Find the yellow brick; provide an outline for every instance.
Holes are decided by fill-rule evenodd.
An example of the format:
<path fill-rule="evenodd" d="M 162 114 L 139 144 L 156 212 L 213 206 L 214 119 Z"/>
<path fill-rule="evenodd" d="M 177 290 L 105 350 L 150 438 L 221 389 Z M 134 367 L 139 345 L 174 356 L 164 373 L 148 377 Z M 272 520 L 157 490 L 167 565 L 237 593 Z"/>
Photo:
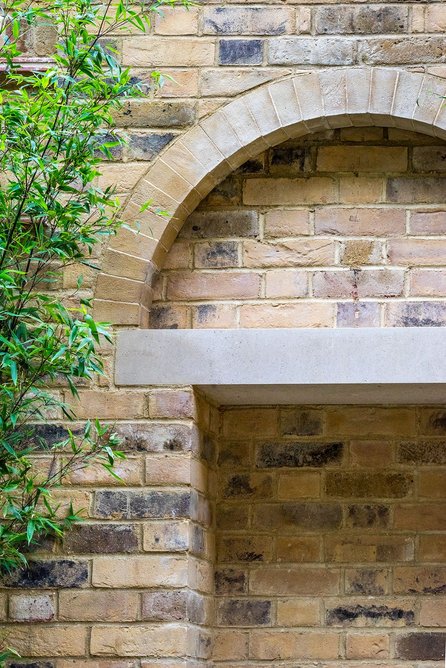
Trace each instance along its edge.
<path fill-rule="evenodd" d="M 140 656 L 148 655 L 164 657 L 176 657 L 185 655 L 187 651 L 187 626 L 173 625 L 162 627 L 143 625 L 126 626 L 116 625 L 114 626 L 103 626 L 93 627 L 91 638 L 91 654 L 96 655 L 123 656 Z"/>
<path fill-rule="evenodd" d="M 124 587 L 140 587 L 185 586 L 187 582 L 187 562 L 184 558 L 165 556 L 144 555 L 133 557 L 98 557 L 93 560 L 92 582 L 94 586 L 115 588 Z"/>

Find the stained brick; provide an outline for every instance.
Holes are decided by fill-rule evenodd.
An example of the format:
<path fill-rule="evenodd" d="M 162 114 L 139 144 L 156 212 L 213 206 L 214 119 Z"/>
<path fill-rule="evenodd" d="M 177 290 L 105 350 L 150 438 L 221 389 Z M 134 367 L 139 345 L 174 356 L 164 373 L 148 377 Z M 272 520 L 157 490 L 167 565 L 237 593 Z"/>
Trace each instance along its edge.
<path fill-rule="evenodd" d="M 346 602 L 336 604 L 335 607 L 328 607 L 326 614 L 326 623 L 331 626 L 365 626 L 410 626 L 414 624 L 415 618 L 415 614 L 412 608 L 412 602 L 407 603 L 403 600 L 389 604 L 358 603 L 350 604 Z"/>
<path fill-rule="evenodd" d="M 138 537 L 139 533 L 135 525 L 108 524 L 80 524 L 73 527 L 70 532 L 66 534 L 64 541 L 64 548 L 68 554 L 109 553 L 130 553 L 138 551 L 139 541 Z"/>
<path fill-rule="evenodd" d="M 263 44 L 261 40 L 220 40 L 219 45 L 219 63 L 222 65 L 252 65 L 261 64 L 263 55 Z"/>
<path fill-rule="evenodd" d="M 324 415 L 322 411 L 313 410 L 291 409 L 283 409 L 280 413 L 280 426 L 281 434 L 288 436 L 292 435 L 303 436 L 310 436 L 323 434 L 323 423 Z"/>
<path fill-rule="evenodd" d="M 410 441 L 400 443 L 397 448 L 397 461 L 401 463 L 422 465 L 437 464 L 446 464 L 446 442 L 441 440 L 437 441 L 421 440 L 423 441 Z M 436 424 L 440 434 L 443 428 L 441 420 L 443 413 L 437 410 L 436 415 L 432 419 L 433 426 Z"/>
<path fill-rule="evenodd" d="M 217 620 L 220 625 L 231 626 L 258 626 L 269 625 L 271 618 L 271 601 L 258 599 L 249 600 L 243 599 L 231 599 L 220 601 L 217 606 Z"/>
<path fill-rule="evenodd" d="M 205 9 L 204 16 L 204 34 L 245 35 L 275 35 L 282 34 L 289 31 L 290 27 L 291 13 L 287 8 L 276 7 L 272 8 L 264 7 L 210 7 Z"/>
<path fill-rule="evenodd" d="M 389 526 L 390 518 L 390 507 L 388 506 L 377 504 L 353 504 L 347 506 L 346 513 L 346 526 L 350 528 L 385 528 Z"/>
<path fill-rule="evenodd" d="M 7 587 L 23 587 L 27 588 L 48 587 L 56 587 L 71 588 L 82 587 L 87 583 L 88 577 L 88 563 L 85 561 L 76 561 L 63 559 L 48 561 L 30 561 L 27 569 L 21 569 L 5 575 L 1 578 L 1 585 Z"/>
<path fill-rule="evenodd" d="M 291 441 L 289 442 L 268 442 L 260 444 L 257 448 L 256 459 L 256 465 L 260 468 L 287 467 L 321 467 L 331 464 L 340 462 L 343 451 L 343 443 L 339 442 L 323 443 L 310 443 L 303 441 Z"/>

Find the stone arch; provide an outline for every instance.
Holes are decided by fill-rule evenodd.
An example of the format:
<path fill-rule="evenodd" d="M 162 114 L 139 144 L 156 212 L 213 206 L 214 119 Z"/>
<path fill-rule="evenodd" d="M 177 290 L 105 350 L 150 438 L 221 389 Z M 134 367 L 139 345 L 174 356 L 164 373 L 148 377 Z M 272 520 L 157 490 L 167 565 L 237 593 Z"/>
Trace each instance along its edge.
<path fill-rule="evenodd" d="M 301 72 L 263 85 L 230 101 L 177 139 L 150 166 L 131 193 L 124 212 L 127 222 L 139 221 L 140 235 L 123 228 L 111 241 L 106 251 L 95 294 L 96 316 L 118 325 L 147 326 L 152 276 L 162 267 L 164 259 L 186 218 L 215 186 L 232 171 L 262 151 L 289 139 L 328 129 L 353 126 L 387 126 L 410 130 L 446 140 L 446 80 L 431 75 L 397 69 L 358 67 Z M 161 218 L 148 211 L 140 213 L 140 207 L 150 197 L 169 214 Z"/>

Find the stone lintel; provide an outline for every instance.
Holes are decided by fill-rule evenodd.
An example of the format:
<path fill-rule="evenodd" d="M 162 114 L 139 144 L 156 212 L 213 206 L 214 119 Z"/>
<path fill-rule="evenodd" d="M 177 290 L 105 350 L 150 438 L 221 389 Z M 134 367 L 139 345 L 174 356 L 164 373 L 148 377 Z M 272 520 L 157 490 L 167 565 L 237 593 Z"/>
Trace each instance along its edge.
<path fill-rule="evenodd" d="M 446 332 L 441 328 L 376 328 L 346 329 L 250 329 L 228 330 L 122 330 L 118 335 L 115 381 L 118 386 L 191 385 L 198 387 L 210 398 L 221 404 L 284 404 L 347 403 L 362 404 L 413 403 L 417 404 L 446 403 Z"/>

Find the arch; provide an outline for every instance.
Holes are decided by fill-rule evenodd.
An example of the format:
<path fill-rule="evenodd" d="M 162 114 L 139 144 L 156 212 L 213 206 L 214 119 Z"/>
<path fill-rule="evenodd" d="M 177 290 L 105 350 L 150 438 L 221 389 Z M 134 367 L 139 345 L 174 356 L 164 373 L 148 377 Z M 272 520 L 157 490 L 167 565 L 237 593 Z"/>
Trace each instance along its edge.
<path fill-rule="evenodd" d="M 162 267 L 163 261 L 186 218 L 219 182 L 242 164 L 268 148 L 287 140 L 322 130 L 353 126 L 389 126 L 427 134 L 446 141 L 446 81 L 433 75 L 396 69 L 360 67 L 301 72 L 263 85 L 228 102 L 182 135 L 151 164 L 130 195 L 124 213 L 127 222 L 140 221 L 140 235 L 123 228 L 111 241 L 106 251 L 95 294 L 96 316 L 119 325 L 147 326 L 152 276 Z M 147 211 L 140 213 L 140 207 L 149 197 L 170 214 L 164 218 Z"/>

